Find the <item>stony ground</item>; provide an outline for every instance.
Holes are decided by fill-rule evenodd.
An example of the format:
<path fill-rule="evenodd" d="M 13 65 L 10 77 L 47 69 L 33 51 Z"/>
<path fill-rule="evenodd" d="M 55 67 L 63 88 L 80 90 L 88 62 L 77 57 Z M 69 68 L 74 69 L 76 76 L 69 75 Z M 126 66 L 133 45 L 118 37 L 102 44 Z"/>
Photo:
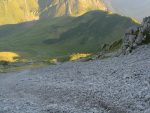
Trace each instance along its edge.
<path fill-rule="evenodd" d="M 99 60 L 88 62 L 71 62 L 45 68 L 32 70 L 27 70 L 20 72 L 4 74 L 0 74 L 0 113 L 150 113 L 150 45 L 145 46 L 141 46 L 130 55 L 111 58 L 103 60 Z"/>

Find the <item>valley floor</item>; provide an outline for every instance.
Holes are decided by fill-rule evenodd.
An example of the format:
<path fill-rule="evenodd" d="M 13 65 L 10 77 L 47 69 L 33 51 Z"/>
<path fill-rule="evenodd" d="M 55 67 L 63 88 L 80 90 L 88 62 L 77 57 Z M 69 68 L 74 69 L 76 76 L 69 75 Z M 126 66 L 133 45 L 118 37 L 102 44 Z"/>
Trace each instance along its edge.
<path fill-rule="evenodd" d="M 0 74 L 0 113 L 150 113 L 150 45 L 142 46 L 135 50 L 132 54 L 125 56 L 110 58 L 103 60 L 99 60 L 88 62 L 70 62 L 58 65 L 40 69 L 27 70 L 20 72 L 11 73 L 5 74 Z"/>

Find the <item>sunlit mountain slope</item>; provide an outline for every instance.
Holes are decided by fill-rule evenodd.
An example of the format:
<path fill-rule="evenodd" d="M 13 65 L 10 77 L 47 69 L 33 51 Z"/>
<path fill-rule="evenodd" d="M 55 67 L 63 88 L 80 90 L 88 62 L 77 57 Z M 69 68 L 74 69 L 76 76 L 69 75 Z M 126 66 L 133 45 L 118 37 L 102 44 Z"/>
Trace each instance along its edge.
<path fill-rule="evenodd" d="M 3 24 L 9 24 L 23 22 L 27 21 L 36 20 L 39 18 L 38 13 L 39 6 L 37 0 L 0 0 L 0 25 Z"/>
<path fill-rule="evenodd" d="M 0 0 L 0 25 L 5 24 L 11 24 L 18 23 L 22 22 L 36 20 L 40 18 L 38 17 L 48 17 L 46 16 L 55 17 L 67 15 L 72 16 L 78 16 L 83 14 L 89 11 L 94 10 L 101 10 L 106 11 L 107 8 L 105 7 L 104 3 L 100 0 Z"/>

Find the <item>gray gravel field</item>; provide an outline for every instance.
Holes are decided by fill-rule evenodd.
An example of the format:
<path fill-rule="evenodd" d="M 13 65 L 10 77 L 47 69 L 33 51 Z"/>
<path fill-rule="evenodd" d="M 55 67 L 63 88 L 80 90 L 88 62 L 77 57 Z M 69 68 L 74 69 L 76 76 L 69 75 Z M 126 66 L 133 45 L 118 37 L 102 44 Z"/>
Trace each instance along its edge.
<path fill-rule="evenodd" d="M 98 60 L 87 62 L 70 62 L 54 66 L 50 66 L 46 68 L 37 69 L 31 70 L 27 70 L 20 72 L 10 73 L 4 74 L 0 74 L 0 113 L 150 113 L 150 45 L 145 45 L 147 46 L 142 46 L 135 50 L 132 54 L 124 56 L 115 57 L 102 60 Z"/>

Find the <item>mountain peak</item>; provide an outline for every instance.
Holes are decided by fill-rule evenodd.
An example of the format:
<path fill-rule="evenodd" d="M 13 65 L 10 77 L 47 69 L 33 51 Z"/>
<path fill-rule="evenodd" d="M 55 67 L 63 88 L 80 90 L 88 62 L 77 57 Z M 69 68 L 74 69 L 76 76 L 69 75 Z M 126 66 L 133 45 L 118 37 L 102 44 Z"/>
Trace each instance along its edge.
<path fill-rule="evenodd" d="M 79 16 L 89 11 L 94 10 L 101 10 L 106 11 L 107 9 L 105 5 L 102 0 L 0 0 L 0 25 L 3 24 L 10 24 L 22 22 L 36 20 L 40 18 L 46 17 L 48 16 L 55 17 L 67 15 L 68 16 Z"/>
<path fill-rule="evenodd" d="M 42 13 L 42 16 L 53 16 L 55 17 L 67 15 L 72 16 L 79 16 L 89 11 L 94 10 L 101 10 L 106 11 L 107 9 L 107 8 L 103 2 L 102 0 L 60 0 L 62 1 L 58 0 L 54 0 L 48 1 L 50 0 L 46 0 L 42 1 L 39 1 L 40 5 L 42 5 L 41 9 Z M 44 5 L 44 9 L 43 7 Z"/>

